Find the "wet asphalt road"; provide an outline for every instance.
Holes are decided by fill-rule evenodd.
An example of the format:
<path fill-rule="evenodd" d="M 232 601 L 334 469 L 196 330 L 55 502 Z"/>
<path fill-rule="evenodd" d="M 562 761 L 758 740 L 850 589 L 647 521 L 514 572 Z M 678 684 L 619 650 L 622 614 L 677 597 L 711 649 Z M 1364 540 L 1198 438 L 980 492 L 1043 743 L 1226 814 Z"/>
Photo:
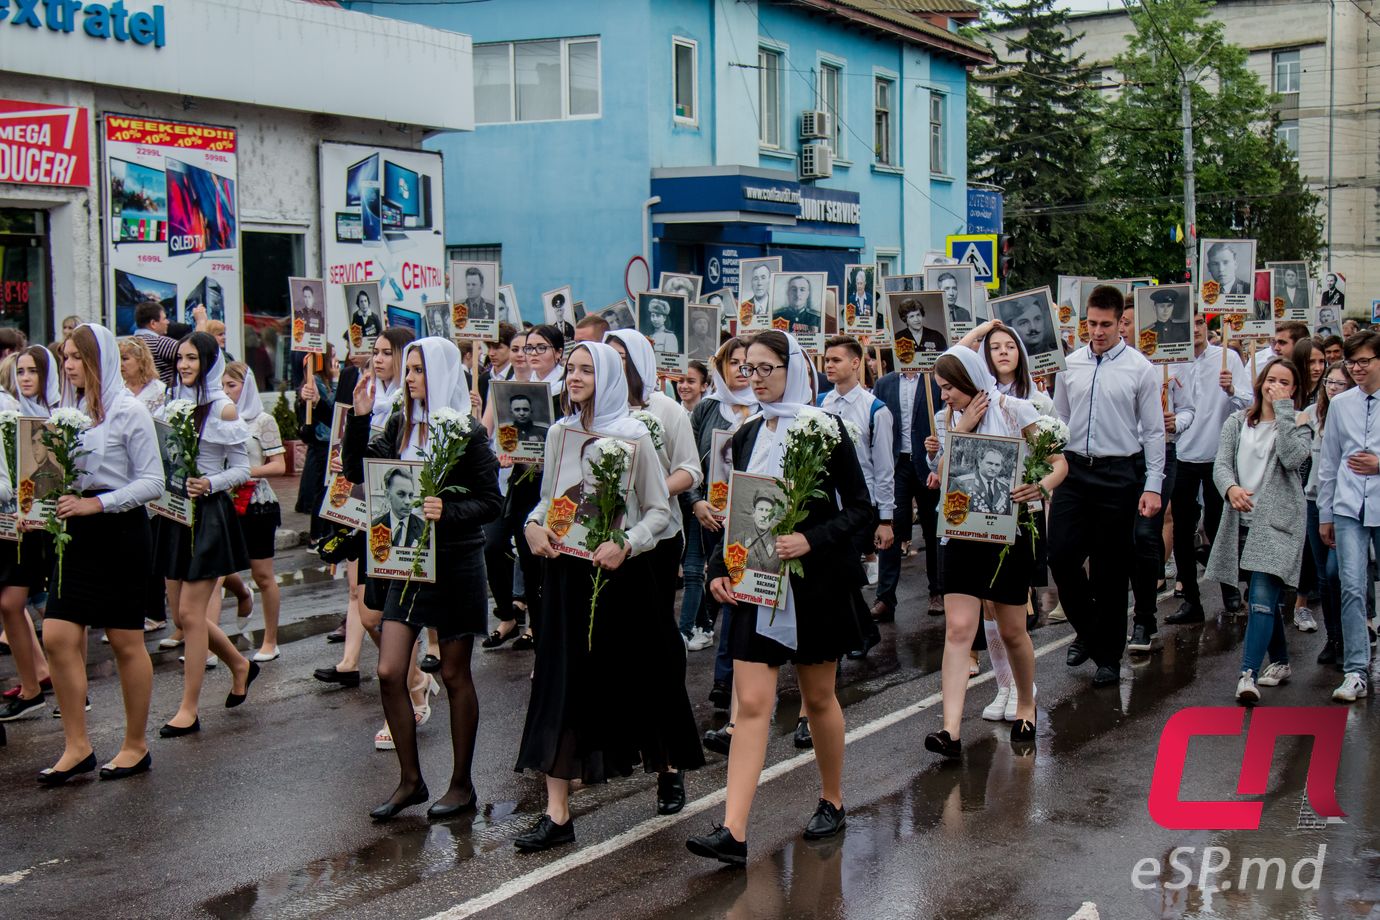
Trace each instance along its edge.
<path fill-rule="evenodd" d="M 573 795 L 578 844 L 549 854 L 517 856 L 510 843 L 542 811 L 541 781 L 511 772 L 523 720 L 530 652 L 475 652 L 481 719 L 475 779 L 483 806 L 479 815 L 429 826 L 418 807 L 385 827 L 366 818 L 396 783 L 396 760 L 371 746 L 382 719 L 368 650 L 361 689 L 331 689 L 311 679 L 311 669 L 335 664 L 339 651 L 316 635 L 289 643 L 254 686 L 248 704 L 232 712 L 220 707 L 230 679 L 223 667 L 207 676 L 200 736 L 151 742 L 152 773 L 118 784 L 82 779 L 61 790 L 39 789 L 31 777 L 61 749 L 60 722 L 49 718 L 11 724 L 0 767 L 0 917 L 435 917 L 821 917 L 1068 918 L 1085 905 L 1083 917 L 1380 917 L 1380 762 L 1372 700 L 1351 707 L 1337 789 L 1346 822 L 1316 827 L 1302 805 L 1309 741 L 1281 740 L 1258 831 L 1166 831 L 1152 822 L 1145 806 L 1160 732 L 1169 716 L 1188 706 L 1231 706 L 1245 621 L 1225 619 L 1197 628 L 1163 628 L 1163 650 L 1126 663 L 1120 687 L 1092 690 L 1090 665 L 1070 670 L 1062 662 L 1071 633 L 1065 624 L 1038 628 L 1039 742 L 1034 756 L 1020 756 L 1006 741 L 1008 729 L 977 717 L 994 690 L 986 668 L 969 694 L 962 764 L 941 764 L 920 746 L 925 733 L 937 728 L 942 619 L 923 613 L 923 569 L 910 559 L 899 619 L 865 661 L 844 663 L 840 689 L 850 736 L 844 781 L 849 828 L 836 840 L 810 843 L 799 836 L 818 795 L 813 762 L 790 745 L 800 699 L 786 670 L 765 779 L 754 806 L 748 871 L 725 870 L 688 854 L 682 841 L 721 818 L 725 760 L 717 756 L 686 780 L 691 805 L 679 816 L 655 818 L 653 779 L 641 775 Z M 1181 799 L 1231 798 L 1245 742 L 1240 738 L 1204 738 L 1191 745 Z M 1325 706 L 1339 676 L 1311 663 L 1323 639 L 1290 630 L 1295 679 L 1265 694 L 1268 705 Z M 1280 857 L 1290 867 L 1326 846 L 1319 888 L 1240 891 L 1237 866 L 1244 857 Z M 319 628 L 343 595 L 343 584 L 296 587 L 285 601 L 302 634 Z M 98 758 L 118 746 L 118 684 L 100 675 L 93 681 L 91 722 Z M 449 777 L 447 718 L 443 701 L 421 733 L 424 773 L 438 796 Z M 173 713 L 180 688 L 174 652 L 156 667 L 152 726 Z M 706 701 L 712 653 L 690 653 L 690 694 L 703 728 L 720 723 Z M 1228 848 L 1229 868 L 1200 879 L 1204 847 Z M 1187 888 L 1167 860 L 1176 846 L 1196 849 L 1179 860 L 1194 876 Z M 1134 887 L 1132 871 L 1146 857 L 1164 867 Z"/>

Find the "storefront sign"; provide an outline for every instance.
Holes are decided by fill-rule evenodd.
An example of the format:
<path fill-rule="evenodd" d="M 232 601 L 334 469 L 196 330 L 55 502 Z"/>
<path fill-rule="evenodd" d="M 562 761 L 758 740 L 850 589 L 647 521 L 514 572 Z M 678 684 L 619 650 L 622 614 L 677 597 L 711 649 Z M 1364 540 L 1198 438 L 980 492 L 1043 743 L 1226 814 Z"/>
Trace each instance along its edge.
<path fill-rule="evenodd" d="M 844 190 L 821 188 L 817 186 L 801 186 L 799 221 L 806 223 L 820 223 L 856 227 L 861 224 L 861 211 L 858 193 Z"/>
<path fill-rule="evenodd" d="M 967 231 L 973 234 L 999 234 L 1003 232 L 1003 196 L 1001 192 L 983 189 L 971 189 L 967 189 Z"/>
<path fill-rule="evenodd" d="M 123 0 L 108 4 L 75 0 L 0 0 L 0 25 L 8 21 L 11 26 L 23 26 L 71 35 L 78 27 L 78 13 L 81 13 L 81 29 L 89 37 L 120 42 L 131 41 L 138 45 L 152 45 L 157 48 L 165 47 L 167 39 L 165 8 L 160 3 L 147 11 L 129 12 Z"/>
<path fill-rule="evenodd" d="M 0 181 L 17 184 L 86 187 L 91 184 L 88 110 L 81 107 L 57 106 L 41 103 L 0 100 Z"/>

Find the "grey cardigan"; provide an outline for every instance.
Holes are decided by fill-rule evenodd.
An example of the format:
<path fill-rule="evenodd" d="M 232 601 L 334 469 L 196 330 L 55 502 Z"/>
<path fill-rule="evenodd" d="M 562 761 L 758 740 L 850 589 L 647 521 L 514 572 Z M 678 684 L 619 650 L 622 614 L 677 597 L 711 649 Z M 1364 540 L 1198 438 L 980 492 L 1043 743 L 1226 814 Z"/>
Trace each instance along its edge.
<path fill-rule="evenodd" d="M 1298 584 L 1306 535 L 1306 506 L 1299 470 L 1310 455 L 1312 434 L 1310 427 L 1296 423 L 1296 414 L 1292 400 L 1275 401 L 1276 431 L 1273 463 L 1269 466 L 1262 486 L 1253 497 L 1254 510 L 1250 527 L 1242 547 L 1236 537 L 1241 525 L 1241 515 L 1227 502 L 1224 506 L 1218 537 L 1214 542 L 1205 574 L 1208 579 L 1234 586 L 1238 584 L 1239 570 L 1276 574 L 1291 588 Z M 1231 486 L 1238 484 L 1236 461 L 1240 436 L 1248 408 L 1232 413 L 1224 425 L 1214 466 L 1214 485 L 1224 497 Z"/>

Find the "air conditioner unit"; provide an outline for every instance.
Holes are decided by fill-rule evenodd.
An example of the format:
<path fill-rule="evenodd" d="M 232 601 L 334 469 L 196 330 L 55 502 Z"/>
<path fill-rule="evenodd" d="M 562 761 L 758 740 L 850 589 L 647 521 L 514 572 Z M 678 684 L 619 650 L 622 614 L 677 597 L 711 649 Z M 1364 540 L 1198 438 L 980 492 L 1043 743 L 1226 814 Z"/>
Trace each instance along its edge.
<path fill-rule="evenodd" d="M 803 139 L 827 139 L 832 137 L 829 112 L 817 110 L 802 112 L 800 136 Z"/>
<path fill-rule="evenodd" d="M 821 141 L 802 144 L 799 160 L 799 174 L 801 179 L 820 179 L 832 177 L 833 169 L 833 153 L 829 143 Z"/>

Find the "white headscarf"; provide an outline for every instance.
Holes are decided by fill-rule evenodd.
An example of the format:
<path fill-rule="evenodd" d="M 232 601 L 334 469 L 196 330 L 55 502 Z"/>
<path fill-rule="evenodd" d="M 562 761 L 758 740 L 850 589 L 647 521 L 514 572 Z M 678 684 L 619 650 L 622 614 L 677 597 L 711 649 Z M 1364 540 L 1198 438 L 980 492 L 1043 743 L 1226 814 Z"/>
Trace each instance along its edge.
<path fill-rule="evenodd" d="M 657 378 L 657 362 L 655 353 L 650 341 L 637 330 L 617 330 L 607 333 L 605 341 L 616 339 L 623 345 L 629 359 L 643 381 L 642 404 L 647 403 L 656 388 Z"/>
<path fill-rule="evenodd" d="M 31 398 L 24 395 L 19 385 L 18 376 L 17 359 L 27 353 L 29 349 L 23 349 L 17 354 L 13 371 L 12 382 L 20 412 L 26 417 L 48 417 L 53 409 L 61 404 L 61 388 L 60 384 L 61 370 L 51 352 L 43 348 L 47 361 L 44 385 L 44 391 L 41 397 Z"/>
<path fill-rule="evenodd" d="M 595 433 L 634 440 L 647 433 L 647 428 L 642 422 L 630 416 L 627 382 L 622 359 L 615 349 L 605 343 L 581 342 L 575 349 L 587 349 L 595 368 L 595 386 L 593 420 L 590 428 Z M 579 411 L 561 419 L 566 425 L 577 428 L 583 427 Z"/>
<path fill-rule="evenodd" d="M 1038 413 L 1029 401 L 1010 396 L 1003 396 L 998 389 L 995 379 L 988 369 L 985 358 L 966 346 L 957 345 L 950 348 L 945 354 L 954 356 L 961 362 L 975 388 L 987 395 L 988 407 L 973 433 L 1013 437 L 1021 437 L 1024 428 L 1036 420 Z"/>
<path fill-rule="evenodd" d="M 742 420 L 732 407 L 738 406 L 747 407 L 749 416 L 758 408 L 754 391 L 749 385 L 736 392 L 730 388 L 718 368 L 720 356 L 726 359 L 727 355 L 715 354 L 715 360 L 710 361 L 710 373 L 712 384 L 711 398 L 716 399 L 721 417 L 735 429 Z M 744 347 L 739 340 L 733 346 L 735 350 Z"/>
<path fill-rule="evenodd" d="M 426 406 L 424 410 L 418 400 L 411 400 L 410 415 L 412 427 L 406 448 L 402 452 L 400 460 L 421 460 L 419 426 L 425 423 L 429 414 L 441 408 L 450 408 L 467 417 L 472 414 L 468 383 L 464 375 L 463 359 L 457 346 L 449 339 L 433 336 L 414 340 L 405 347 L 399 376 L 404 386 L 408 354 L 414 349 L 421 350 L 426 376 Z"/>
<path fill-rule="evenodd" d="M 1029 374 L 1030 360 L 1028 352 L 1020 335 L 1010 328 L 1003 327 L 1001 330 L 1014 340 L 1024 361 L 1027 371 L 1028 391 L 1032 395 L 1038 390 L 1033 375 Z M 1014 395 L 1015 381 L 1010 384 L 1002 384 L 997 381 L 996 386 L 998 390 L 1009 395 Z M 987 354 L 986 337 L 978 342 L 976 349 L 984 359 L 986 364 Z M 988 333 L 989 338 L 993 332 L 999 331 L 995 329 Z M 992 372 L 994 377 L 996 372 Z"/>
<path fill-rule="evenodd" d="M 385 426 L 393 408 L 394 399 L 401 386 L 404 374 L 400 362 L 398 371 L 390 383 L 385 383 L 374 377 L 374 401 L 371 413 L 371 428 L 381 428 Z"/>
<path fill-rule="evenodd" d="M 237 410 L 242 421 L 248 423 L 263 413 L 264 408 L 255 377 L 251 369 L 245 373 L 240 396 L 236 403 Z"/>
<path fill-rule="evenodd" d="M 177 377 L 172 398 L 189 400 L 197 405 L 209 407 L 200 434 L 201 441 L 225 445 L 235 445 L 245 443 L 250 437 L 249 431 L 242 418 L 227 422 L 222 416 L 225 407 L 235 405 L 223 390 L 223 376 L 226 363 L 223 352 L 213 340 L 215 347 L 215 356 L 210 369 L 206 371 L 202 387 L 188 387 L 181 383 L 180 373 Z"/>
<path fill-rule="evenodd" d="M 96 457 L 103 456 L 107 432 L 111 429 L 105 423 L 110 417 L 113 409 L 122 398 L 133 398 L 124 383 L 120 369 L 121 357 L 116 337 L 109 329 L 100 324 L 86 323 L 76 328 L 88 328 L 95 337 L 98 351 L 103 422 L 86 430 L 82 436 L 82 446 Z M 90 415 L 85 395 L 79 401 L 68 386 L 64 389 L 63 404 L 73 406 Z"/>

